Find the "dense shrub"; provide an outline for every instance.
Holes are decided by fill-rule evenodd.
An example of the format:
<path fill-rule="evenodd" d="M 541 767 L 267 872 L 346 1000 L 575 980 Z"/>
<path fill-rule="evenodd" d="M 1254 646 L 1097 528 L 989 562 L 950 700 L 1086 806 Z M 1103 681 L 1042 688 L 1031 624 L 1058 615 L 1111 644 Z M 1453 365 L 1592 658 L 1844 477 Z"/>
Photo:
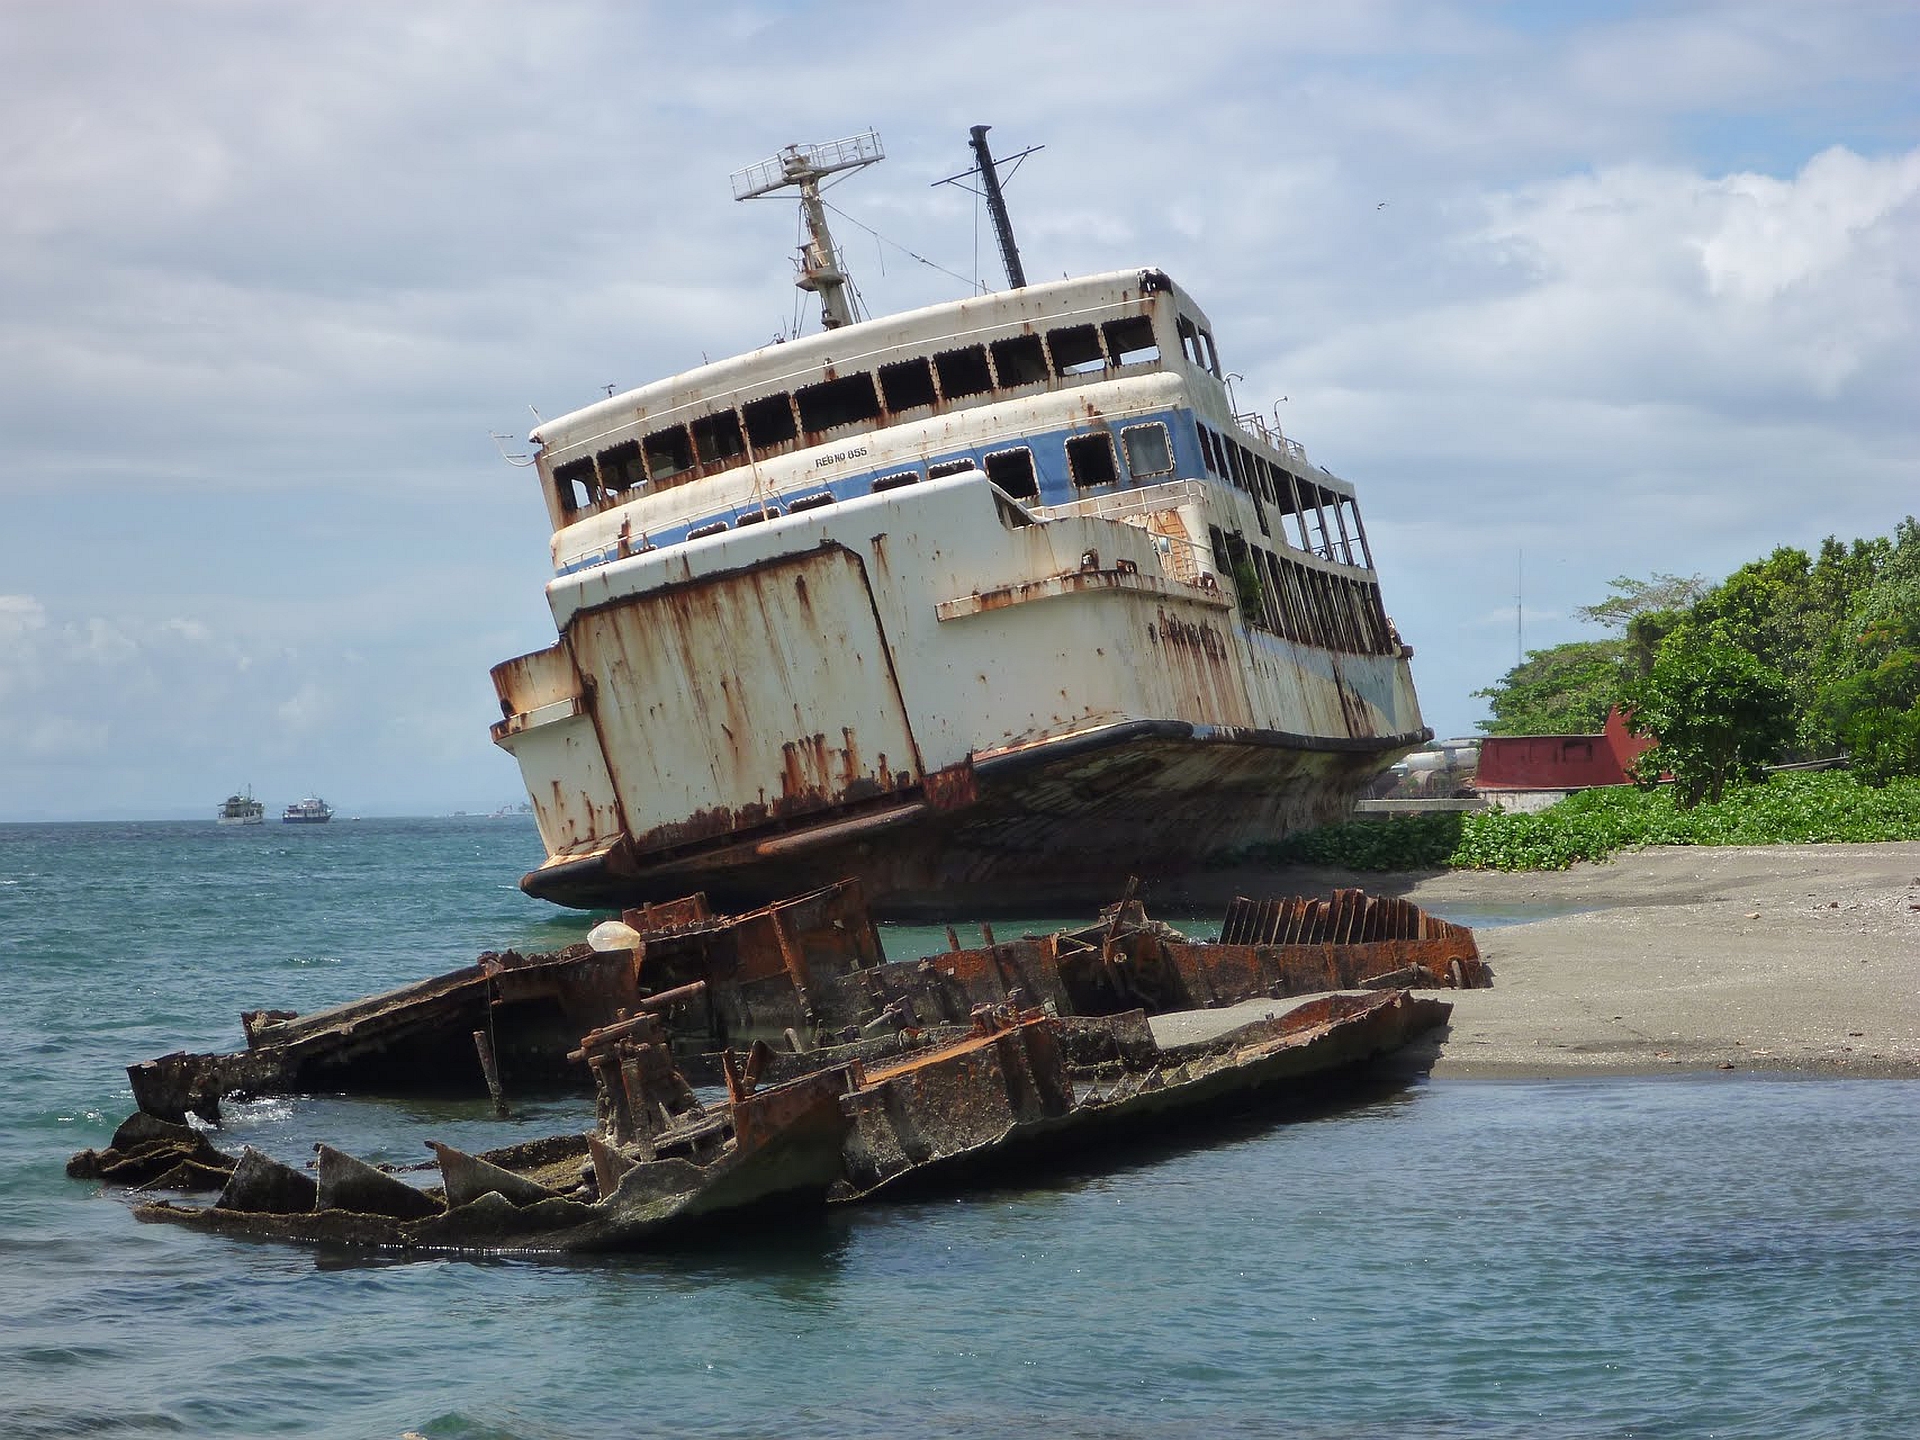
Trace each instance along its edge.
<path fill-rule="evenodd" d="M 1445 813 L 1349 822 L 1302 833 L 1256 848 L 1240 858 L 1259 862 L 1305 864 L 1364 871 L 1412 871 L 1442 869 L 1550 870 L 1602 859 L 1621 849 L 1652 845 L 1742 845 L 1856 842 L 1920 839 L 1920 778 L 1906 777 L 1876 789 L 1845 772 L 1783 773 L 1761 783 L 1730 788 L 1720 801 L 1680 810 L 1669 787 L 1648 791 L 1622 785 L 1580 792 L 1541 813 Z"/>

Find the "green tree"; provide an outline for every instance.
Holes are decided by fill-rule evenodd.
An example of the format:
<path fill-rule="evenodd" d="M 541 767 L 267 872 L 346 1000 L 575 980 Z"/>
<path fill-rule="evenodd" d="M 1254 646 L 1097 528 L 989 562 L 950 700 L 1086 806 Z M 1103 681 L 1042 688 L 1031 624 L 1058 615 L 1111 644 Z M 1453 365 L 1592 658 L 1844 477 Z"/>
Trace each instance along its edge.
<path fill-rule="evenodd" d="M 1683 577 L 1656 571 L 1648 580 L 1642 580 L 1620 575 L 1607 583 L 1613 594 L 1594 605 L 1575 607 L 1573 614 L 1578 619 L 1624 632 L 1636 617 L 1655 613 L 1685 611 L 1710 588 L 1702 575 Z"/>
<path fill-rule="evenodd" d="M 1629 676 L 1623 668 L 1624 642 L 1617 640 L 1572 642 L 1532 653 L 1494 686 L 1473 693 L 1488 700 L 1492 718 L 1479 722 L 1479 729 L 1494 735 L 1558 734 L 1591 734 L 1599 731 L 1611 706 L 1623 696 Z"/>
<path fill-rule="evenodd" d="M 1820 690 L 1815 708 L 1814 723 L 1830 740 L 1849 751 L 1855 770 L 1872 783 L 1881 784 L 1901 774 L 1920 774 L 1920 565 L 1911 578 L 1898 572 L 1867 590 L 1842 634 L 1844 642 L 1836 673 Z"/>
<path fill-rule="evenodd" d="M 1689 626 L 1668 636 L 1661 644 L 1650 673 L 1633 688 L 1629 728 L 1635 733 L 1653 736 L 1657 743 L 1637 761 L 1636 772 L 1645 783 L 1665 772 L 1674 778 L 1677 803 L 1686 809 L 1704 800 L 1717 803 L 1730 783 L 1755 780 L 1792 737 L 1794 716 L 1786 678 L 1733 639 L 1730 626 L 1722 625 Z"/>

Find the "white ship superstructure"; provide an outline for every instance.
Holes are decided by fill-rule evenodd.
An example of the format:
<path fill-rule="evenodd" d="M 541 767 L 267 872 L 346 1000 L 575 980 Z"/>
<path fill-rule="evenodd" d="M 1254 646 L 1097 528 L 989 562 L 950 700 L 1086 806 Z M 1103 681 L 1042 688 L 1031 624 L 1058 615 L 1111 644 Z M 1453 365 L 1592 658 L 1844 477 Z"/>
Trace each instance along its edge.
<path fill-rule="evenodd" d="M 1403 646 L 1384 610 L 1353 488 L 1256 415 L 1235 414 L 1209 317 L 1167 274 L 1148 268 L 1029 286 L 866 321 L 706 365 L 542 424 L 532 437 L 551 519 L 555 645 L 494 668 L 503 715 L 492 734 L 519 761 L 549 858 L 522 886 L 565 905 L 630 904 L 704 890 L 721 906 L 753 904 L 856 873 L 881 912 L 1024 908 L 1110 897 L 1127 877 L 1175 874 L 1219 851 L 1333 817 L 1378 770 L 1426 738 Z"/>

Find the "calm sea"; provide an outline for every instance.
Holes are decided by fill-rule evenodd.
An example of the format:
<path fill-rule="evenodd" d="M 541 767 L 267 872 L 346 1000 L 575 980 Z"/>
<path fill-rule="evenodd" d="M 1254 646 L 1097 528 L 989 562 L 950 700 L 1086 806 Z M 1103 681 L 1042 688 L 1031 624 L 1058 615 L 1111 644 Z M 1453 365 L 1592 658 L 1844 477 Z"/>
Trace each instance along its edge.
<path fill-rule="evenodd" d="M 104 1144 L 131 1104 L 123 1066 L 176 1048 L 237 1049 L 242 1008 L 313 1008 L 470 962 L 481 949 L 553 949 L 583 935 L 588 922 L 523 898 L 514 880 L 539 854 L 529 821 L 457 818 L 222 830 L 210 823 L 0 827 L 0 1434 L 385 1437 L 898 1436 L 1914 1436 L 1920 1430 L 1920 1088 L 1910 1083 L 1725 1077 L 1537 1083 L 1391 1082 L 1337 1109 L 1209 1131 L 1109 1170 L 849 1214 L 697 1253 L 554 1263 L 515 1260 L 378 1262 L 136 1224 L 122 1198 L 63 1176 L 70 1152 Z M 373 1158 L 424 1159 L 424 1138 L 482 1145 L 504 1138 L 483 1107 L 330 1100 L 262 1101 L 236 1108 L 221 1139 L 298 1160 L 321 1137 Z M 591 1123 L 586 1101 L 524 1107 L 508 1125 L 515 1138 Z M 889 931 L 895 958 L 938 947 L 934 931 Z"/>

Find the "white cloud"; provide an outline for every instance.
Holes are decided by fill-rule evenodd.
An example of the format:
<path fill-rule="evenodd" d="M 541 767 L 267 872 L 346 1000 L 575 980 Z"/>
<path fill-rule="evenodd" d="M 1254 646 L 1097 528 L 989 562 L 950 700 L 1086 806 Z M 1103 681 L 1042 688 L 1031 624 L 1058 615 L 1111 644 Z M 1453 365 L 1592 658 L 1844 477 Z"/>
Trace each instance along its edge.
<path fill-rule="evenodd" d="M 0 595 L 0 641 L 17 642 L 29 633 L 44 628 L 46 621 L 45 607 L 37 598 L 26 595 Z"/>
<path fill-rule="evenodd" d="M 98 617 L 91 617 L 71 628 L 68 633 L 77 654 L 92 662 L 111 665 L 127 660 L 137 653 L 138 648 L 134 641 L 114 623 Z"/>
<path fill-rule="evenodd" d="M 1775 300 L 1791 289 L 1828 291 L 1813 300 L 1829 299 L 1834 286 L 1851 285 L 1853 302 L 1842 319 L 1856 322 L 1875 313 L 1899 320 L 1900 291 L 1910 290 L 1920 266 L 1913 243 L 1920 240 L 1920 149 L 1879 160 L 1864 158 L 1840 146 L 1816 155 L 1792 181 L 1744 173 L 1722 182 L 1719 224 L 1699 245 L 1711 290 L 1753 305 Z"/>

